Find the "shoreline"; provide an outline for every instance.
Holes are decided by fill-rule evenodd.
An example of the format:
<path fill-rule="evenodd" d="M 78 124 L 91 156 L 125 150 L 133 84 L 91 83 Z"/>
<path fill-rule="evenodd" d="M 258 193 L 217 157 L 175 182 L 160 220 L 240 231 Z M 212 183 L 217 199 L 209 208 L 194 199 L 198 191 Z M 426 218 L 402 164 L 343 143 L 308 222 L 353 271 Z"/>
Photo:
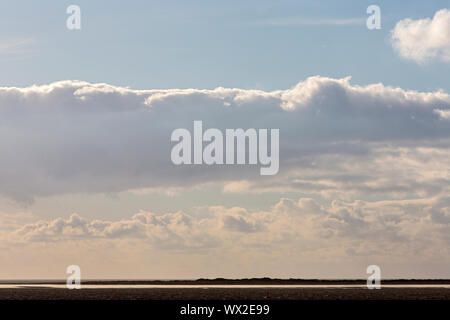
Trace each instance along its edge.
<path fill-rule="evenodd" d="M 337 279 L 333 280 L 309 279 L 285 279 L 259 278 L 237 279 L 227 279 L 223 278 L 207 279 L 202 278 L 194 280 L 127 280 L 123 279 L 113 280 L 102 280 L 88 279 L 82 282 L 83 285 L 150 285 L 173 286 L 219 285 L 230 286 L 251 285 L 266 286 L 264 285 L 275 286 L 303 285 L 320 286 L 357 285 L 366 285 L 367 279 Z M 381 282 L 385 285 L 450 285 L 450 279 L 386 279 Z M 66 284 L 66 280 L 37 280 L 0 280 L 0 285 L 57 285 Z"/>

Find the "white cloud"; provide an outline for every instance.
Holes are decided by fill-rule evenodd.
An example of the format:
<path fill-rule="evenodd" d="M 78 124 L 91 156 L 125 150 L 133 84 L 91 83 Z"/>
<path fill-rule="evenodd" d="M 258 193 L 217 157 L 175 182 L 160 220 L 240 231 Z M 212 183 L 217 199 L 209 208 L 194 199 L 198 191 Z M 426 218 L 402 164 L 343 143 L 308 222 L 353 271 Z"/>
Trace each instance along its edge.
<path fill-rule="evenodd" d="M 432 168 L 419 167 L 424 172 L 432 169 L 437 172 L 426 181 L 437 187 L 446 176 L 439 177 L 439 167 L 446 168 L 445 157 L 437 155 L 449 149 L 450 127 L 442 115 L 450 110 L 450 96 L 443 92 L 419 92 L 387 87 L 381 84 L 358 86 L 350 84 L 350 79 L 333 79 L 321 77 L 311 77 L 288 90 L 269 91 L 217 88 L 213 90 L 186 89 L 154 90 L 136 90 L 104 84 L 92 84 L 80 81 L 65 81 L 24 88 L 0 87 L 0 142 L 3 154 L 0 160 L 0 195 L 28 203 L 35 197 L 72 193 L 113 193 L 127 190 L 165 192 L 175 195 L 177 190 L 209 183 L 224 184 L 240 180 L 259 181 L 261 187 L 275 180 L 280 187 L 288 185 L 309 189 L 314 193 L 337 191 L 344 192 L 353 181 L 371 180 L 374 188 L 366 188 L 366 194 L 384 189 L 388 192 L 395 187 L 388 178 L 389 166 L 383 165 L 384 158 L 414 170 L 413 162 L 401 160 L 404 154 L 393 152 L 395 148 L 425 147 L 436 151 L 427 155 Z M 205 128 L 280 128 L 280 173 L 271 179 L 259 177 L 257 166 L 174 166 L 170 160 L 170 133 L 177 128 L 192 128 L 193 120 L 202 120 Z M 411 178 L 397 174 L 399 187 L 411 185 Z M 338 177 L 343 168 L 348 171 L 356 167 L 359 172 Z M 228 185 L 226 191 L 240 190 Z"/>
<path fill-rule="evenodd" d="M 35 43 L 35 40 L 31 38 L 24 38 L 22 39 L 6 39 L 0 40 L 0 56 L 22 56 L 25 54 L 29 53 L 31 49 L 30 50 L 31 46 Z"/>
<path fill-rule="evenodd" d="M 437 110 L 433 110 L 438 114 L 439 114 L 442 119 L 450 119 L 450 110 L 443 110 L 435 109 Z"/>
<path fill-rule="evenodd" d="M 26 224 L 7 234 L 6 239 L 12 243 L 53 242 L 63 242 L 77 240 L 82 241 L 87 240 L 91 241 L 97 239 L 140 239 L 152 244 L 158 248 L 171 249 L 176 249 L 206 247 L 214 244 L 214 241 L 209 241 L 200 234 L 202 221 L 192 221 L 191 217 L 183 212 L 169 213 L 162 215 L 157 215 L 153 213 L 141 211 L 130 218 L 116 221 L 100 220 L 95 220 L 89 221 L 75 213 L 66 219 L 62 218 L 58 218 L 48 221 L 41 220 L 36 222 Z"/>
<path fill-rule="evenodd" d="M 450 260 L 450 199 L 447 194 L 427 198 L 407 200 L 350 201 L 336 200 L 325 202 L 310 198 L 282 198 L 267 210 L 249 210 L 243 207 L 205 206 L 200 211 L 194 208 L 188 213 L 182 211 L 159 214 L 141 211 L 131 217 L 118 220 L 91 220 L 72 213 L 70 217 L 36 221 L 35 217 L 8 216 L 9 222 L 0 232 L 0 257 L 5 276 L 18 278 L 22 275 L 41 277 L 63 273 L 67 265 L 75 262 L 82 266 L 85 277 L 115 277 L 119 275 L 136 278 L 213 277 L 223 276 L 234 277 L 257 276 L 296 277 L 346 277 L 365 276 L 365 267 L 372 262 L 382 266 L 386 277 L 448 277 Z M 48 259 L 42 259 L 42 255 L 51 257 L 52 264 L 48 265 Z"/>
<path fill-rule="evenodd" d="M 419 19 L 420 20 L 405 19 L 398 22 L 392 32 L 391 36 L 394 47 L 403 58 L 413 60 L 419 63 L 423 63 L 432 60 L 440 60 L 446 62 L 450 62 L 450 10 L 443 9 L 436 12 L 433 18 Z"/>
<path fill-rule="evenodd" d="M 432 196 L 450 191 L 450 164 L 448 160 L 450 156 L 450 150 L 446 146 L 448 142 L 445 142 L 444 147 L 387 146 L 383 144 L 369 144 L 367 153 L 357 154 L 332 152 L 320 155 L 310 154 L 303 156 L 298 166 L 284 173 L 269 179 L 262 180 L 258 179 L 236 180 L 225 183 L 223 189 L 224 193 L 249 193 L 258 194 L 272 192 L 284 193 L 291 192 L 299 192 L 305 194 L 316 195 L 328 199 L 398 199 L 415 197 L 419 198 Z"/>
<path fill-rule="evenodd" d="M 213 248 L 234 249 L 238 246 L 242 249 L 258 247 L 263 242 L 266 249 L 275 249 L 279 246 L 296 248 L 300 252 L 304 250 L 319 251 L 325 248 L 334 251 L 345 248 L 350 255 L 362 255 L 375 254 L 387 256 L 399 253 L 412 257 L 416 250 L 425 250 L 425 254 L 436 256 L 442 253 L 442 248 L 450 248 L 450 199 L 446 196 L 411 200 L 379 201 L 350 201 L 335 200 L 323 205 L 315 199 L 307 198 L 293 199 L 283 198 L 268 211 L 250 211 L 241 207 L 210 206 L 205 208 L 209 215 L 187 214 L 183 212 L 167 213 L 160 215 L 142 211 L 129 218 L 115 221 L 103 220 L 87 220 L 74 213 L 67 219 L 59 218 L 48 221 L 38 221 L 9 229 L 3 240 L 11 244 L 22 244 L 58 242 L 85 241 L 93 242 L 103 240 L 117 241 L 125 239 L 136 239 L 160 250 L 182 250 L 186 253 L 202 251 L 207 252 Z"/>

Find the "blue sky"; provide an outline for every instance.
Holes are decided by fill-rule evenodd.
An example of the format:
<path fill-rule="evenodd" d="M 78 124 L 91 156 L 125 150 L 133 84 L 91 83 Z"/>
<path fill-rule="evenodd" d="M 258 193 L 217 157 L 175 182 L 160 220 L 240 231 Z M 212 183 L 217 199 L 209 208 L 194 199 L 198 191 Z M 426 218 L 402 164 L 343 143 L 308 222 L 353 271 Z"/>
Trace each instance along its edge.
<path fill-rule="evenodd" d="M 353 83 L 361 85 L 378 82 L 403 88 L 427 91 L 439 89 L 450 91 L 448 77 L 449 65 L 437 62 L 421 65 L 399 58 L 393 50 L 389 40 L 390 32 L 399 19 L 431 17 L 435 11 L 448 5 L 448 1 L 378 1 L 382 16 L 382 30 L 369 31 L 365 26 L 366 8 L 374 1 L 151 1 L 133 1 L 127 6 L 121 1 L 76 1 L 82 11 L 82 31 L 70 31 L 65 28 L 66 7 L 74 1 L 43 1 L 39 3 L 21 0 L 0 4 L 0 43 L 24 39 L 20 56 L 4 56 L 0 61 L 0 86 L 26 86 L 32 84 L 42 84 L 65 79 L 78 79 L 93 82 L 103 82 L 135 88 L 214 88 L 218 86 L 269 90 L 289 88 L 309 76 L 318 75 L 338 78 L 351 75 Z M 327 20 L 341 20 L 362 19 L 349 25 L 326 24 Z"/>

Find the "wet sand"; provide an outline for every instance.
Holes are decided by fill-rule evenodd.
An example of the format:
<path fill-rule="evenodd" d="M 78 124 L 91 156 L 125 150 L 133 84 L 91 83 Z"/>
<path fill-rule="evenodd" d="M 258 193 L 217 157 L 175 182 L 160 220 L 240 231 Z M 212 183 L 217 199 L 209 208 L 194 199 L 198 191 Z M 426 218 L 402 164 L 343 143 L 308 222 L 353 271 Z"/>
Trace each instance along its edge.
<path fill-rule="evenodd" d="M 17 288 L 6 288 L 0 289 L 0 300 L 445 300 L 450 301 L 450 288 L 404 288 L 395 288 L 389 287 L 376 290 L 370 290 L 366 288 L 251 288 L 236 288 L 231 287 L 223 288 L 169 288 L 132 288 L 92 289 L 71 290 L 60 288 L 35 287 L 30 285 Z"/>
<path fill-rule="evenodd" d="M 117 300 L 136 300 L 159 301 L 166 300 L 170 301 L 179 300 L 271 300 L 275 301 L 290 300 L 360 300 L 443 300 L 450 301 L 450 280 L 446 279 L 422 280 L 407 279 L 387 280 L 382 283 L 382 288 L 369 290 L 364 280 L 333 280 L 301 279 L 276 279 L 264 278 L 242 279 L 219 279 L 177 280 L 87 280 L 82 283 L 82 289 L 67 290 L 65 281 L 57 280 L 7 281 L 0 281 L 0 300 Z"/>

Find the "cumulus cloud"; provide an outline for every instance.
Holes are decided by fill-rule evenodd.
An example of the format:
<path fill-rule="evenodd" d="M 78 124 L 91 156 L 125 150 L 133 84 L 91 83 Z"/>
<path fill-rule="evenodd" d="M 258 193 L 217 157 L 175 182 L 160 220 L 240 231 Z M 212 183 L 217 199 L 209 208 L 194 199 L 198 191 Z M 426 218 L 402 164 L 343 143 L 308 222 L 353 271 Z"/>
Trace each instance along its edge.
<path fill-rule="evenodd" d="M 446 62 L 450 62 L 450 10 L 443 9 L 436 12 L 433 18 L 419 19 L 420 20 L 405 19 L 398 22 L 392 31 L 391 35 L 393 45 L 401 57 L 415 61 L 419 63 L 423 63 L 432 60 L 438 60 Z"/>
<path fill-rule="evenodd" d="M 95 84 L 81 81 L 65 81 L 23 88 L 9 87 L 0 88 L 0 144 L 3 148 L 0 163 L 0 195 L 29 204 L 35 197 L 69 193 L 113 193 L 128 190 L 178 190 L 211 182 L 227 185 L 226 191 L 231 192 L 242 187 L 228 183 L 245 180 L 261 182 L 261 187 L 274 181 L 281 186 L 309 189 L 312 193 L 346 189 L 354 181 L 357 186 L 372 184 L 368 191 L 396 188 L 389 180 L 383 180 L 389 167 L 384 161 L 400 159 L 407 168 L 414 168 L 415 162 L 403 159 L 405 153 L 409 158 L 415 150 L 409 148 L 426 147 L 431 151 L 421 159 L 429 159 L 435 172 L 424 180 L 443 183 L 448 177 L 438 166 L 446 167 L 445 156 L 449 146 L 450 128 L 446 115 L 450 109 L 450 95 L 444 92 L 416 92 L 374 84 L 366 86 L 351 85 L 350 78 L 334 79 L 316 76 L 309 78 L 289 89 L 268 92 L 256 90 L 218 88 L 211 90 L 188 89 L 136 90 L 99 83 Z M 271 178 L 261 178 L 257 166 L 174 166 L 170 159 L 170 133 L 178 127 L 192 130 L 193 120 L 202 120 L 205 128 L 280 128 L 280 174 Z M 397 190 L 407 187 L 410 181 L 405 173 L 398 182 Z M 358 168 L 358 173 L 339 174 L 344 166 Z M 393 151 L 399 147 L 406 148 L 404 154 Z"/>
<path fill-rule="evenodd" d="M 60 218 L 48 221 L 41 220 L 36 222 L 26 224 L 7 235 L 7 237 L 10 241 L 18 243 L 45 242 L 58 242 L 78 240 L 107 239 L 143 239 L 161 248 L 172 248 L 181 249 L 184 247 L 199 247 L 208 245 L 207 238 L 200 242 L 196 238 L 199 233 L 200 229 L 199 225 L 193 226 L 192 218 L 183 212 L 169 213 L 162 215 L 155 215 L 154 213 L 141 211 L 130 218 L 117 221 L 97 220 L 89 221 L 75 213 L 66 219 Z M 196 223 L 201 223 L 201 221 L 196 221 Z"/>
<path fill-rule="evenodd" d="M 127 239 L 138 239 L 156 249 L 171 250 L 182 250 L 189 252 L 214 248 L 258 248 L 263 244 L 264 248 L 274 250 L 280 245 L 300 251 L 318 251 L 326 249 L 333 251 L 345 249 L 347 255 L 365 255 L 374 254 L 385 255 L 387 250 L 392 254 L 400 253 L 412 257 L 418 250 L 431 256 L 438 256 L 450 248 L 450 199 L 446 196 L 411 200 L 367 201 L 350 201 L 334 200 L 327 204 L 311 198 L 302 198 L 298 199 L 282 198 L 268 211 L 249 211 L 245 208 L 216 206 L 207 207 L 208 215 L 188 214 L 184 212 L 167 213 L 160 215 L 142 211 L 129 218 L 115 221 L 101 220 L 88 220 L 76 214 L 64 219 L 60 218 L 48 221 L 39 221 L 12 228 L 3 239 L 11 244 L 18 243 L 24 244 L 37 243 L 107 240 L 116 241 Z"/>
<path fill-rule="evenodd" d="M 363 277 L 367 264 L 376 262 L 391 277 L 448 277 L 450 238 L 450 200 L 448 193 L 437 196 L 417 199 L 364 201 L 360 200 L 345 201 L 337 199 L 329 201 L 304 197 L 298 198 L 282 198 L 271 207 L 264 210 L 249 210 L 244 207 L 208 206 L 161 214 L 141 211 L 130 217 L 117 220 L 99 219 L 89 219 L 73 213 L 70 217 L 37 221 L 35 216 L 6 215 L 0 215 L 0 221 L 9 221 L 0 231 L 0 256 L 7 270 L 34 271 L 24 267 L 31 257 L 37 261 L 35 265 L 42 265 L 43 272 L 49 268 L 58 274 L 69 264 L 75 261 L 92 277 L 105 277 L 105 272 L 112 278 L 124 270 L 136 277 L 145 278 L 159 276 L 163 278 L 183 277 L 215 277 L 227 275 L 231 277 L 272 275 L 286 277 L 310 276 L 353 277 L 357 274 Z M 42 254 L 54 257 L 56 266 L 43 266 Z M 332 264 L 332 269 L 323 267 Z"/>

